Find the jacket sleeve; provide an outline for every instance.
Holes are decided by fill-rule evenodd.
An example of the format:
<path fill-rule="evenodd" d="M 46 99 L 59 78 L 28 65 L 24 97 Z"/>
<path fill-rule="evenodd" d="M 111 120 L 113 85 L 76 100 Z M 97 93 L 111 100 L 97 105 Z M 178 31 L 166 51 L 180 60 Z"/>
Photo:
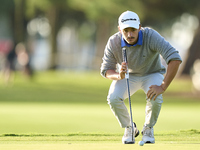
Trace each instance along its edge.
<path fill-rule="evenodd" d="M 178 50 L 177 50 L 168 42 L 157 32 L 154 29 L 151 35 L 150 46 L 151 49 L 156 51 L 161 54 L 161 55 L 166 62 L 167 64 L 172 60 L 180 60 L 182 63 L 182 60 L 179 54 Z"/>
<path fill-rule="evenodd" d="M 111 38 L 109 39 L 104 51 L 104 55 L 102 59 L 103 61 L 101 65 L 101 72 L 100 72 L 103 77 L 105 77 L 105 74 L 107 70 L 114 70 L 118 69 L 116 67 L 117 62 L 115 57 L 113 53 L 113 47 L 111 43 L 112 43 L 111 40 Z"/>

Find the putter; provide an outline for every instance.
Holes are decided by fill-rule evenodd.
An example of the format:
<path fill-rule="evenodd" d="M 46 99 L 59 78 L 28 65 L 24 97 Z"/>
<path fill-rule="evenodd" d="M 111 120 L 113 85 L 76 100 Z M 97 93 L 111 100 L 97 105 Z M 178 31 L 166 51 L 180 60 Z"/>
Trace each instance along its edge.
<path fill-rule="evenodd" d="M 133 119 L 132 114 L 131 101 L 130 94 L 129 79 L 129 75 L 128 66 L 127 69 L 127 74 L 126 72 L 125 77 L 127 82 L 128 96 L 129 100 L 130 112 L 131 119 L 132 131 L 132 140 L 134 143 L 133 136 L 133 131 L 134 133 L 133 124 Z M 122 48 L 123 54 L 123 61 L 126 63 L 128 63 L 127 58 L 126 48 Z"/>

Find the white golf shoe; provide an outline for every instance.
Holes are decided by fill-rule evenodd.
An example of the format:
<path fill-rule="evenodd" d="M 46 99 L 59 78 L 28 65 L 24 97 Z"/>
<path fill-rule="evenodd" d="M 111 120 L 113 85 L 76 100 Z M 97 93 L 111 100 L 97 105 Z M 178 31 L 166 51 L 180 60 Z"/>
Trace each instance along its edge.
<path fill-rule="evenodd" d="M 144 143 L 153 143 L 151 144 L 155 143 L 154 132 L 154 131 L 153 127 L 150 127 L 144 126 L 142 132 L 143 138 L 142 136 L 142 141 L 144 141 Z"/>
<path fill-rule="evenodd" d="M 125 144 L 134 144 L 135 142 L 135 136 L 136 138 L 139 134 L 139 130 L 137 128 L 135 123 L 133 123 L 134 127 L 133 128 L 134 131 L 132 133 L 132 126 L 129 126 L 125 128 L 125 130 L 124 134 L 122 138 L 122 143 Z"/>

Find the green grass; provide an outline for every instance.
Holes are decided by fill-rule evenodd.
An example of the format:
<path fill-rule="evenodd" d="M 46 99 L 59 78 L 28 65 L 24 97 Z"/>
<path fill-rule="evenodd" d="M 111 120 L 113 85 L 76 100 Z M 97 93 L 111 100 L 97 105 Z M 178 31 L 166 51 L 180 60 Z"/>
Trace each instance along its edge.
<path fill-rule="evenodd" d="M 160 149 L 164 150 L 183 149 L 200 149 L 200 123 L 199 114 L 200 98 L 196 95 L 192 95 L 192 84 L 190 80 L 186 79 L 176 79 L 170 86 L 164 95 L 164 101 L 158 121 L 155 127 L 155 132 L 156 144 L 139 147 L 137 144 L 133 145 L 125 145 L 121 144 L 121 140 L 124 130 L 120 128 L 107 103 L 106 98 L 111 81 L 103 78 L 96 72 L 90 72 L 86 73 L 80 72 L 41 72 L 36 74 L 33 80 L 29 81 L 23 78 L 20 74 L 16 74 L 15 82 L 13 86 L 4 86 L 2 79 L 0 82 L 0 150 L 30 150 L 34 149 L 41 150 L 47 149 L 50 150 L 64 149 L 71 150 L 90 150 L 106 149 L 110 150 L 133 149 Z M 140 131 L 144 123 L 145 111 L 145 95 L 140 89 L 132 98 L 133 117 Z M 136 143 L 142 139 L 141 135 L 136 139 Z"/>
<path fill-rule="evenodd" d="M 72 104 L 62 103 L 64 104 L 56 103 L 21 103 L 4 103 L 6 102 L 0 104 L 0 116 L 1 120 L 0 125 L 1 127 L 0 134 L 12 133 L 17 134 L 26 133 L 52 133 L 56 134 L 74 132 L 90 132 L 123 133 L 123 129 L 119 127 L 118 123 L 107 104 Z M 180 130 L 199 129 L 200 122 L 199 115 L 199 105 L 189 105 L 191 106 L 181 104 L 181 106 L 177 105 L 172 106 L 170 105 L 163 105 L 163 106 L 158 122 L 155 127 L 155 131 L 163 131 Z M 144 112 L 145 108 L 145 104 L 134 104 L 133 107 L 133 113 L 134 119 L 138 127 L 141 131 L 143 125 L 145 116 Z"/>
<path fill-rule="evenodd" d="M 167 150 L 171 149 L 172 150 L 182 149 L 184 150 L 193 149 L 198 150 L 200 142 L 200 131 L 196 130 L 182 130 L 184 131 L 168 132 L 159 132 L 155 134 L 156 138 L 156 144 L 150 145 L 152 144 L 146 144 L 142 147 L 138 146 L 138 139 L 136 139 L 136 144 L 132 145 L 127 145 L 121 144 L 121 135 L 114 133 L 110 134 L 100 133 L 84 133 L 62 134 L 20 134 L 4 135 L 0 136 L 0 149 L 19 150 L 25 149 L 29 149 L 46 150 L 44 149 L 53 150 L 57 149 L 62 150 L 66 149 L 69 150 L 102 150 L 102 149 L 106 150 L 110 150 L 135 149 L 141 149 L 156 150 L 160 149 Z M 141 135 L 138 137 L 141 138 Z"/>

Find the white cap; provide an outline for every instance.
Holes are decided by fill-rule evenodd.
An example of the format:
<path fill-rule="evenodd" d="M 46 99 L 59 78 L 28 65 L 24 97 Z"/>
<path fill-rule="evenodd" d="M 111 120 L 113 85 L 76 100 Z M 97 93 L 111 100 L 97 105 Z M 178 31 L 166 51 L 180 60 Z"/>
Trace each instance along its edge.
<path fill-rule="evenodd" d="M 118 21 L 119 26 L 122 31 L 124 29 L 130 27 L 134 28 L 139 29 L 140 21 L 140 20 L 137 14 L 131 11 L 127 11 L 123 13 L 122 13 L 119 18 Z"/>

